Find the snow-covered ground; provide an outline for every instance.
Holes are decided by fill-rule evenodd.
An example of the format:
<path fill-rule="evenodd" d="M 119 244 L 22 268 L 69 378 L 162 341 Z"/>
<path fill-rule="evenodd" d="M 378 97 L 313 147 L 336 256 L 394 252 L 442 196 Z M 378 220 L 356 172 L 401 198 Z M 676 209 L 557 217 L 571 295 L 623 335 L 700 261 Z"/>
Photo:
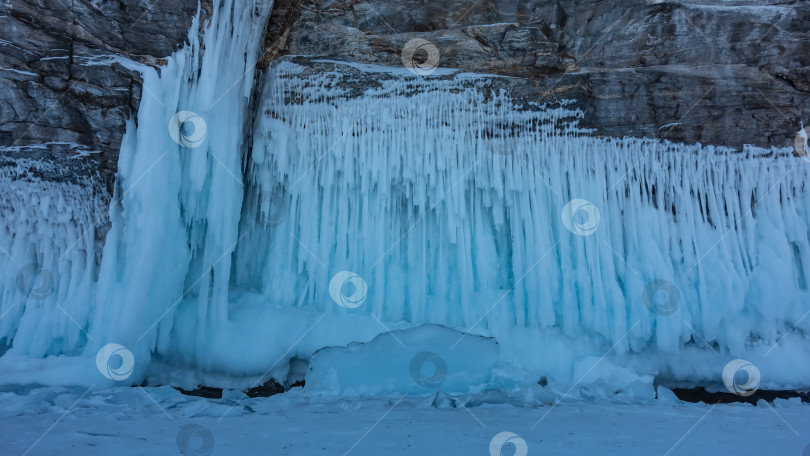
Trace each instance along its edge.
<path fill-rule="evenodd" d="M 427 455 L 487 455 L 493 438 L 504 431 L 518 435 L 502 447 L 501 454 L 509 456 L 525 441 L 527 455 L 576 454 L 701 455 L 706 454 L 763 455 L 804 455 L 810 442 L 810 405 L 778 399 L 774 405 L 663 403 L 639 405 L 598 402 L 564 402 L 557 405 L 522 408 L 504 404 L 466 408 L 433 408 L 432 398 L 411 396 L 349 402 L 321 401 L 299 389 L 267 398 L 240 399 L 241 393 L 225 391 L 223 399 L 207 399 L 185 396 L 168 387 L 154 388 L 118 388 L 110 390 L 51 388 L 38 388 L 0 393 L 0 453 L 4 455 L 181 455 L 180 446 L 187 445 L 185 454 L 248 455 L 377 455 L 400 454 Z"/>

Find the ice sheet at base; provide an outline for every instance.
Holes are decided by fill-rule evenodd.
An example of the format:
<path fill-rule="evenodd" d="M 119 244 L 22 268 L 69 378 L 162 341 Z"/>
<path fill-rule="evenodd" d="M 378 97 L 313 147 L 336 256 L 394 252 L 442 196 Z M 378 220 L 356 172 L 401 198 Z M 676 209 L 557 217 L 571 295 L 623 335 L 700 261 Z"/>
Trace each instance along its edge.
<path fill-rule="evenodd" d="M 491 439 L 503 430 L 517 434 L 526 442 L 529 456 L 548 454 L 563 455 L 604 454 L 639 455 L 662 454 L 702 456 L 733 454 L 779 455 L 800 456 L 810 441 L 805 425 L 810 419 L 810 405 L 777 399 L 774 409 L 744 404 L 695 404 L 627 405 L 611 403 L 562 404 L 554 408 L 535 428 L 531 426 L 553 407 L 516 407 L 507 404 L 468 409 L 431 407 L 432 397 L 389 399 L 317 402 L 301 391 L 265 398 L 243 399 L 238 407 L 231 407 L 233 399 L 213 400 L 184 396 L 169 387 L 159 388 L 118 388 L 102 392 L 94 390 L 82 397 L 87 388 L 46 388 L 12 392 L 0 389 L 0 427 L 3 431 L 3 454 L 39 456 L 108 456 L 179 455 L 178 437 L 188 425 L 200 426 L 213 437 L 212 455 L 264 454 L 305 456 L 441 455 L 455 456 L 488 455 Z M 512 454 L 507 446 L 500 454 Z"/>

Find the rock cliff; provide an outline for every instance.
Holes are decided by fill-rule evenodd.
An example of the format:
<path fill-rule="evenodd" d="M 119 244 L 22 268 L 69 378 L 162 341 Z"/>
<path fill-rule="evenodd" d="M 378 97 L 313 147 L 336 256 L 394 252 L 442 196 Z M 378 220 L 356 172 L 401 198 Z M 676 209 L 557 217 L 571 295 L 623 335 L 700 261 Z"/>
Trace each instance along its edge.
<path fill-rule="evenodd" d="M 810 107 L 810 1 L 801 0 L 684 0 L 662 1 L 630 0 L 532 0 L 409 0 L 394 2 L 378 0 L 277 0 L 269 22 L 264 64 L 286 54 L 401 67 L 403 48 L 413 38 L 422 38 L 437 50 L 435 66 L 513 77 L 501 85 L 520 103 L 573 99 L 585 115 L 580 124 L 607 136 L 638 136 L 739 147 L 746 145 L 789 147 Z M 184 43 L 198 5 L 195 0 L 96 2 L 89 0 L 14 0 L 0 4 L 0 99 L 0 144 L 5 154 L 51 160 L 78 156 L 91 160 L 110 189 L 126 119 L 138 109 L 142 89 L 138 73 L 121 65 L 119 57 L 154 66 Z M 416 60 L 429 58 L 422 48 L 412 56 Z M 202 2 L 203 21 L 211 3 Z M 359 77 L 358 89 L 368 82 Z"/>
<path fill-rule="evenodd" d="M 120 63 L 121 57 L 152 66 L 161 65 L 160 58 L 169 55 L 184 42 L 198 6 L 196 0 L 98 2 L 87 0 L 15 0 L 0 3 L 0 110 L 0 144 L 4 154 L 60 163 L 69 158 L 81 158 L 65 161 L 67 165 L 86 160 L 93 162 L 109 189 L 116 169 L 118 152 L 126 121 L 138 108 L 141 95 L 141 81 L 137 72 L 126 68 Z M 85 173 L 88 167 L 75 165 L 76 172 Z"/>
<path fill-rule="evenodd" d="M 790 0 L 685 0 L 663 1 L 627 0 L 552 0 L 516 1 L 512 0 L 384 1 L 313 1 L 277 0 L 266 49 L 270 58 L 285 54 L 325 57 L 356 62 L 402 65 L 402 50 L 411 39 L 420 38 L 435 46 L 437 67 L 512 76 L 507 88 L 515 99 L 538 102 L 573 98 L 585 114 L 581 125 L 597 129 L 600 135 L 650 137 L 739 148 L 744 145 L 789 147 L 810 107 L 810 33 L 810 2 Z M 424 50 L 421 59 L 429 58 Z"/>

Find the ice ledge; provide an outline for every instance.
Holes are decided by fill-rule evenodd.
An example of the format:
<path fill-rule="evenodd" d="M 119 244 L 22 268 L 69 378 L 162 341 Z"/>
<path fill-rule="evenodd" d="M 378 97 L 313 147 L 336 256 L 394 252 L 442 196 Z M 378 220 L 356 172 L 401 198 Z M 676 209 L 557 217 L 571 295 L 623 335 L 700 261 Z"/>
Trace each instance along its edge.
<path fill-rule="evenodd" d="M 306 390 L 316 393 L 364 397 L 397 394 L 425 394 L 434 393 L 440 388 L 445 392 L 462 393 L 483 387 L 491 380 L 493 371 L 499 359 L 499 344 L 494 338 L 468 334 L 440 325 L 427 324 L 407 329 L 387 332 L 379 335 L 367 343 L 356 342 L 344 347 L 329 347 L 321 349 L 313 354 L 306 378 Z"/>

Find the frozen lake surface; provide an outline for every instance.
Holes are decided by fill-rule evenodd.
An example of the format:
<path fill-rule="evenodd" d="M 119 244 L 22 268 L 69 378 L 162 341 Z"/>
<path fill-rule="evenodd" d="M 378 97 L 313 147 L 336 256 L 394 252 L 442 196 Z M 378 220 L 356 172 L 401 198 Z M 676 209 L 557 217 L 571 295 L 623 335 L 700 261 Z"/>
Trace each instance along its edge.
<path fill-rule="evenodd" d="M 121 388 L 112 390 L 44 388 L 2 393 L 0 402 L 0 437 L 4 455 L 181 455 L 180 447 L 187 444 L 185 454 L 270 455 L 487 455 L 494 437 L 504 431 L 518 435 L 500 448 L 503 456 L 510 456 L 525 443 L 526 455 L 622 454 L 673 455 L 733 454 L 738 455 L 803 455 L 810 451 L 810 405 L 778 399 L 773 405 L 664 403 L 643 405 L 596 402 L 566 402 L 534 408 L 522 408 L 504 404 L 467 408 L 433 408 L 431 397 L 395 397 L 375 400 L 326 402 L 297 389 L 283 395 L 240 400 L 241 393 L 226 391 L 222 399 L 207 399 L 185 396 L 170 388 Z"/>

